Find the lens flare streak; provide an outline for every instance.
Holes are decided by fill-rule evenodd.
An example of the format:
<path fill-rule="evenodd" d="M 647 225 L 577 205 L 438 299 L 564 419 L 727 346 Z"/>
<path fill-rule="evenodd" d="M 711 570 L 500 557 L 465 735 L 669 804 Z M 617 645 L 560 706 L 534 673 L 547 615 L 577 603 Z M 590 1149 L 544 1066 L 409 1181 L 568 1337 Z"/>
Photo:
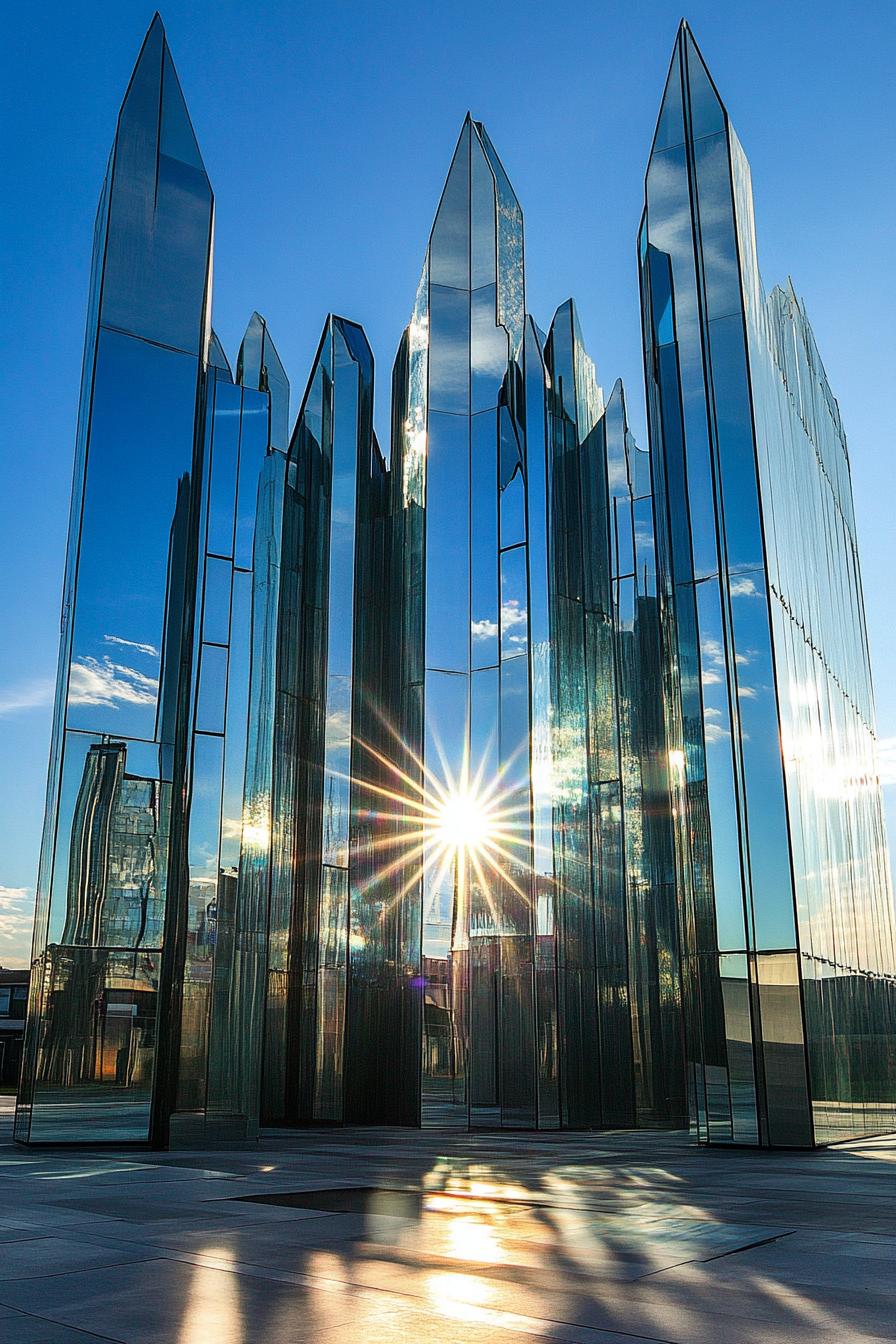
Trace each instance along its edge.
<path fill-rule="evenodd" d="M 496 895 L 505 885 L 527 904 L 531 904 L 531 795 L 528 780 L 528 758 L 523 770 L 518 759 L 511 759 L 486 779 L 485 758 L 474 771 L 466 751 L 459 770 L 452 771 L 445 754 L 437 742 L 438 771 L 409 751 L 407 745 L 390 729 L 401 757 L 412 764 L 405 770 L 391 757 L 367 743 L 357 740 L 357 744 L 369 757 L 381 782 L 354 779 L 360 792 L 377 801 L 367 811 L 387 832 L 368 844 L 378 860 L 362 891 L 395 879 L 398 887 L 383 904 L 383 915 L 417 888 L 426 874 L 432 874 L 437 885 L 453 880 L 460 898 L 472 882 L 497 928 L 501 926 L 500 903 Z"/>

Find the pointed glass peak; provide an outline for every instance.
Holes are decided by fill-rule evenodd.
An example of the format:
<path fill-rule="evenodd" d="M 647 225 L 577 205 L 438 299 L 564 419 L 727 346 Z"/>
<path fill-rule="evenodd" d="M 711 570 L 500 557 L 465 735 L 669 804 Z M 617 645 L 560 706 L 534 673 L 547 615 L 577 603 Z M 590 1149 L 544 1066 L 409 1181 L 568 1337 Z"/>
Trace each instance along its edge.
<path fill-rule="evenodd" d="M 358 364 L 362 372 L 362 377 L 369 382 L 373 376 L 373 354 L 365 332 L 361 325 L 350 320 L 333 315 L 332 320 L 334 326 L 338 327 L 351 358 Z"/>
<path fill-rule="evenodd" d="M 683 21 L 679 33 L 678 43 L 683 49 L 684 55 L 683 68 L 687 70 L 690 138 L 697 139 L 724 131 L 726 123 L 725 110 L 690 28 Z"/>
<path fill-rule="evenodd" d="M 147 145 L 152 141 L 158 153 L 183 163 L 206 175 L 198 145 L 169 47 L 160 15 L 156 13 L 146 34 L 121 107 L 118 126 L 118 141 L 137 138 Z"/>
<path fill-rule="evenodd" d="M 540 355 L 543 355 L 544 346 L 547 338 L 546 334 L 531 315 L 527 313 L 526 320 L 526 326 L 527 336 L 533 340 Z"/>
<path fill-rule="evenodd" d="M 238 355 L 236 369 L 236 382 L 242 386 L 269 393 L 271 400 L 271 423 L 270 440 L 271 446 L 285 452 L 288 446 L 289 382 L 281 360 L 271 337 L 265 319 L 256 311 L 251 315 Z"/>
<path fill-rule="evenodd" d="M 171 158 L 178 160 L 204 173 L 204 167 L 195 134 L 170 51 L 165 43 L 162 83 L 162 117 L 160 143 L 160 152 Z"/>
<path fill-rule="evenodd" d="M 499 194 L 504 202 L 508 204 L 512 201 L 515 206 L 519 208 L 516 196 L 499 156 L 483 123 L 475 122 L 473 124 L 481 144 L 493 171 L 498 185 Z"/>
<path fill-rule="evenodd" d="M 626 411 L 623 385 L 621 379 L 616 379 L 603 411 L 604 434 L 608 484 L 612 495 L 625 496 L 631 492 L 632 484 L 628 449 Z"/>
<path fill-rule="evenodd" d="M 221 371 L 232 383 L 233 379 L 232 371 L 228 360 L 216 332 L 212 328 L 210 332 L 207 359 L 207 364 Z"/>
<path fill-rule="evenodd" d="M 265 329 L 265 321 L 257 311 L 251 315 L 239 349 L 236 366 L 236 379 L 242 386 L 260 387 L 262 360 L 262 351 Z"/>
<path fill-rule="evenodd" d="M 484 123 L 473 118 L 471 112 L 467 111 L 463 120 L 447 176 L 443 198 L 450 184 L 459 178 L 463 180 L 469 170 L 470 153 L 478 148 L 485 156 L 497 181 L 499 193 L 502 197 L 510 197 L 516 204 L 516 198 L 504 168 L 485 127 Z M 464 188 L 469 192 L 469 182 L 463 181 Z"/>
<path fill-rule="evenodd" d="M 466 112 L 431 231 L 424 274 L 431 285 L 459 290 L 478 290 L 495 284 L 497 321 L 509 334 L 512 352 L 519 351 L 524 331 L 523 225 L 521 209 L 484 127 Z"/>
<path fill-rule="evenodd" d="M 574 299 L 571 297 L 558 306 L 552 320 L 551 330 L 562 326 L 568 331 L 570 339 L 581 348 L 584 348 L 582 333 L 576 304 Z"/>
<path fill-rule="evenodd" d="M 464 119 L 437 210 L 429 242 L 430 276 L 432 283 L 458 289 L 468 289 L 470 285 L 470 201 L 471 197 L 470 158 L 472 124 L 469 114 Z"/>
<path fill-rule="evenodd" d="M 475 134 L 474 129 L 475 124 L 468 113 L 465 118 L 460 130 L 446 179 L 445 190 L 454 182 L 468 194 L 469 190 L 469 171 L 471 144 Z"/>
<path fill-rule="evenodd" d="M 164 28 L 160 17 L 157 13 L 145 36 L 124 97 L 119 116 L 119 135 L 134 121 L 139 118 L 148 117 L 155 98 L 155 112 L 157 124 L 164 57 L 167 46 Z"/>
<path fill-rule="evenodd" d="M 148 29 L 121 105 L 112 152 L 105 210 L 106 241 L 100 318 L 104 324 L 205 358 L 208 342 L 206 318 L 213 198 L 160 18 L 156 16 Z"/>
<path fill-rule="evenodd" d="M 651 152 L 668 149 L 683 143 L 687 139 L 695 140 L 724 131 L 726 127 L 725 110 L 689 25 L 683 18 L 678 29 Z"/>
<path fill-rule="evenodd" d="M 686 23 L 682 19 L 676 39 L 661 103 L 651 153 L 684 143 L 685 137 L 682 85 L 682 60 L 683 46 L 687 32 Z"/>
<path fill-rule="evenodd" d="M 574 299 L 570 298 L 558 307 L 551 324 L 546 349 L 546 361 L 553 384 L 562 402 L 564 412 L 577 427 L 578 439 L 581 443 L 603 414 L 604 403 L 594 363 L 586 351 Z"/>

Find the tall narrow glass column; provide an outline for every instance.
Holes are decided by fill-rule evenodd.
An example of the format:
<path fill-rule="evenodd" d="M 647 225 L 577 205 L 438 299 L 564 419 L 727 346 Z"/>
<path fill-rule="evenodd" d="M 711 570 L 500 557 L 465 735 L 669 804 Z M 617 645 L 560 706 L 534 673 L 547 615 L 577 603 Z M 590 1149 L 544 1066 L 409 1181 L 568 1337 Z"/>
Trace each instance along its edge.
<path fill-rule="evenodd" d="M 170 1089 L 176 1054 L 167 1032 L 171 978 L 163 966 L 163 946 L 187 897 L 182 862 L 185 819 L 182 808 L 187 739 L 179 708 L 187 694 L 197 559 L 193 483 L 202 470 L 195 420 L 208 336 L 212 194 L 158 16 L 148 32 L 123 103 L 97 217 L 68 544 L 56 704 L 40 872 L 24 1072 L 16 1123 L 17 1138 L 34 1141 L 149 1138 L 153 1089 Z"/>
<path fill-rule="evenodd" d="M 190 721 L 191 738 L 187 835 L 189 886 L 187 910 L 170 949 L 179 960 L 180 1008 L 177 1084 L 169 1125 L 169 1142 L 177 1146 L 246 1137 L 256 1131 L 259 1036 L 256 1022 L 262 1010 L 263 926 L 254 870 L 270 847 L 270 820 L 255 789 L 258 745 L 268 731 L 266 695 L 258 687 L 266 672 L 265 629 L 271 618 L 269 551 L 272 516 L 266 502 L 272 483 L 283 471 L 289 385 L 264 320 L 256 312 L 251 319 L 239 353 L 236 384 L 217 343 L 213 343 L 204 391 L 205 445 L 198 530 L 199 544 Z"/>
<path fill-rule="evenodd" d="M 562 1123 L 573 1127 L 676 1123 L 685 1115 L 681 1045 L 680 989 L 669 786 L 662 712 L 661 649 L 656 622 L 653 508 L 641 457 L 628 430 L 623 389 L 617 382 L 606 405 L 585 347 L 572 301 L 558 309 L 544 349 L 548 381 L 550 547 L 549 560 L 553 834 L 556 899 L 561 1098 Z"/>
<path fill-rule="evenodd" d="M 699 1134 L 704 1141 L 803 1146 L 892 1128 L 896 1098 L 883 1044 L 894 1022 L 894 918 L 875 759 L 872 701 L 845 436 L 804 312 L 789 288 L 764 296 L 759 279 L 748 165 L 688 26 L 681 25 L 649 161 L 640 245 L 645 358 L 662 585 L 670 659 L 668 733 L 674 767 L 692 1107 Z"/>
<path fill-rule="evenodd" d="M 610 586 L 608 592 L 614 643 L 616 699 L 614 712 L 618 722 L 625 907 L 628 950 L 628 1022 L 631 1033 L 634 1092 L 633 1121 L 642 1126 L 681 1126 L 687 1124 L 679 944 L 668 750 L 663 709 L 663 655 L 656 585 L 655 526 L 649 455 L 639 449 L 629 430 L 622 382 L 615 383 L 600 424 L 606 483 Z M 617 1030 L 625 1029 L 617 1017 Z"/>
<path fill-rule="evenodd" d="M 404 554 L 403 601 L 409 613 L 409 636 L 403 661 L 402 736 L 412 747 L 409 818 L 425 813 L 418 855 L 411 861 L 402 899 L 422 902 L 422 1119 L 430 1124 L 536 1124 L 534 929 L 531 877 L 530 697 L 524 416 L 519 368 L 524 330 L 522 215 L 505 173 L 482 126 L 466 118 L 434 223 L 415 311 L 398 357 L 392 474 Z M 419 587 L 413 570 L 420 567 L 425 579 Z"/>
<path fill-rule="evenodd" d="M 292 494 L 301 500 L 301 526 L 286 525 L 282 561 L 294 577 L 283 589 L 279 698 L 292 716 L 279 725 L 293 760 L 274 797 L 275 830 L 289 833 L 291 852 L 284 856 L 293 899 L 272 904 L 265 1094 L 266 1119 L 340 1121 L 343 1117 L 343 1055 L 348 958 L 351 835 L 351 776 L 355 698 L 361 692 L 354 679 L 357 545 L 359 507 L 358 482 L 369 475 L 372 448 L 373 358 L 360 326 L 332 316 L 327 321 L 289 449 L 287 507 L 293 512 Z"/>

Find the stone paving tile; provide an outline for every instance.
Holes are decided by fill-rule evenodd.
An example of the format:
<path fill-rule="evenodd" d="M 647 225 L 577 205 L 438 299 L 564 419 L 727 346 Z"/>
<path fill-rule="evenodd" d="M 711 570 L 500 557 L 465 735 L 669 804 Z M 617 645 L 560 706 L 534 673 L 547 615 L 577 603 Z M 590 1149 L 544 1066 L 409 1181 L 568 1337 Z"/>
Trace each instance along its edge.
<path fill-rule="evenodd" d="M 105 1335 L 101 1336 L 64 1326 L 41 1317 L 7 1308 L 0 1308 L 0 1340 L 8 1341 L 12 1344 L 107 1344 L 111 1336 Z"/>
<path fill-rule="evenodd" d="M 188 1219 L 181 1216 L 172 1217 L 170 1207 L 166 1217 L 145 1222 L 138 1227 L 131 1228 L 126 1219 L 111 1219 L 105 1233 L 159 1245 L 176 1245 L 175 1237 L 194 1237 L 197 1241 L 216 1233 L 234 1233 L 245 1227 L 268 1227 L 314 1220 L 322 1216 L 316 1211 L 291 1210 L 283 1211 L 277 1209 L 262 1211 L 256 1206 L 256 1215 L 245 1217 L 234 1212 L 233 1206 L 222 1208 L 214 1201 L 197 1213 L 191 1213 Z"/>
<path fill-rule="evenodd" d="M 57 1274 L 77 1269 L 91 1269 L 97 1267 L 119 1265 L 127 1261 L 145 1258 L 145 1253 L 124 1243 L 116 1247 L 104 1247 L 86 1241 L 50 1236 L 40 1236 L 5 1244 L 0 1260 L 0 1283 Z M 5 1289 L 0 1286 L 0 1301 L 5 1301 Z"/>
<path fill-rule="evenodd" d="M 216 1198 L 234 1198 L 245 1193 L 254 1193 L 265 1188 L 241 1176 L 237 1177 L 192 1181 L 185 1179 L 137 1186 L 117 1181 L 104 1184 L 96 1183 L 87 1178 L 79 1178 L 78 1182 L 68 1182 L 40 1189 L 41 1201 L 51 1202 L 61 1207 L 75 1207 L 86 1198 L 110 1200 L 123 1198 L 132 1201 L 175 1201 L 179 1204 L 193 1204 Z M 18 1180 L 9 1183 L 13 1193 L 32 1183 Z"/>
<path fill-rule="evenodd" d="M 879 1261 L 896 1260 L 896 1237 L 866 1233 L 831 1232 L 820 1230 L 794 1232 L 789 1250 L 806 1250 L 815 1255 L 834 1253 L 839 1256 L 854 1256 L 862 1259 Z"/>
<path fill-rule="evenodd" d="M 196 1229 L 191 1223 L 180 1230 L 170 1230 L 161 1234 L 152 1229 L 151 1240 L 157 1247 L 191 1251 L 200 1253 L 212 1246 L 229 1251 L 235 1259 L 250 1260 L 256 1255 L 266 1253 L 274 1258 L 266 1262 L 277 1265 L 284 1259 L 294 1259 L 297 1251 L 304 1247 L 321 1246 L 362 1239 L 366 1232 L 375 1230 L 392 1232 L 397 1229 L 399 1220 L 389 1220 L 387 1227 L 380 1224 L 378 1229 L 371 1229 L 362 1216 L 337 1214 L 305 1220 L 241 1223 L 235 1230 L 233 1226 Z"/>
<path fill-rule="evenodd" d="M 853 1322 L 862 1323 L 849 1306 L 841 1315 L 834 1303 L 767 1291 L 768 1284 L 753 1292 L 726 1291 L 720 1298 L 718 1286 L 683 1290 L 673 1283 L 669 1292 L 656 1287 L 662 1275 L 628 1283 L 609 1277 L 587 1281 L 555 1264 L 541 1273 L 539 1284 L 531 1291 L 513 1266 L 493 1267 L 487 1282 L 475 1266 L 400 1267 L 390 1260 L 359 1259 L 322 1249 L 308 1258 L 306 1275 L 232 1262 L 232 1272 L 331 1290 L 340 1288 L 372 1300 L 416 1302 L 418 1310 L 427 1307 L 439 1318 L 481 1320 L 494 1325 L 571 1340 L 588 1337 L 583 1331 L 602 1329 L 652 1338 L 713 1344 L 730 1339 L 743 1342 L 793 1340 L 808 1344 L 810 1340 L 833 1341 L 876 1337 L 891 1338 L 888 1323 L 884 1329 L 853 1330 Z M 216 1268 L 226 1263 L 198 1255 L 193 1260 Z M 665 1323 L 674 1323 L 674 1329 L 664 1334 Z"/>
<path fill-rule="evenodd" d="M 719 1341 L 726 1342 L 729 1330 L 728 1319 L 740 1320 L 745 1315 L 767 1323 L 765 1339 L 775 1344 L 793 1338 L 795 1329 L 817 1329 L 826 1338 L 839 1332 L 844 1340 L 893 1340 L 894 1303 L 891 1294 L 875 1295 L 864 1290 L 830 1289 L 814 1285 L 788 1284 L 775 1275 L 751 1273 L 719 1279 L 712 1266 L 700 1266 L 692 1264 L 666 1271 L 637 1284 L 637 1295 L 642 1302 L 651 1302 L 663 1310 L 676 1306 L 690 1310 L 701 1307 L 716 1314 Z"/>
<path fill-rule="evenodd" d="M 861 1292 L 863 1301 L 885 1298 L 884 1307 L 888 1314 L 896 1314 L 896 1277 L 891 1277 L 877 1258 L 838 1253 L 837 1243 L 832 1243 L 827 1251 L 804 1249 L 800 1251 L 787 1246 L 783 1253 L 773 1246 L 756 1248 L 731 1258 L 719 1260 L 692 1272 L 699 1273 L 702 1283 L 709 1277 L 720 1283 L 733 1280 L 774 1281 L 783 1292 L 799 1293 L 809 1286 L 845 1290 L 849 1293 Z M 686 1267 L 682 1268 L 677 1277 L 684 1277 Z"/>
<path fill-rule="evenodd" d="M 18 1225 L 7 1225 L 0 1227 L 0 1244 L 20 1242 L 30 1237 L 39 1237 L 45 1234 L 37 1229 L 28 1229 Z"/>
<path fill-rule="evenodd" d="M 456 1319 L 435 1318 L 420 1312 L 403 1312 L 398 1315 L 365 1325 L 363 1344 L 395 1344 L 397 1337 L 418 1344 L 532 1344 L 533 1338 L 546 1336 L 553 1340 L 585 1344 L 638 1344 L 635 1336 L 600 1330 L 582 1329 L 541 1322 L 522 1322 L 524 1328 L 505 1327 L 466 1318 Z M 335 1328 L 319 1336 L 319 1344 L 358 1344 L 358 1336 L 353 1326 Z"/>
<path fill-rule="evenodd" d="M 366 1320 L 380 1319 L 389 1311 L 378 1304 L 360 1303 L 349 1293 L 325 1293 L 236 1274 L 210 1267 L 165 1258 L 122 1266 L 112 1277 L 99 1270 L 63 1274 L 41 1281 L 38 1310 L 47 1320 L 75 1329 L 97 1332 L 110 1339 L 147 1344 L 236 1344 L 246 1341 L 282 1344 L 314 1340 L 339 1325 L 353 1325 L 362 1339 Z M 15 1285 L 0 1285 L 0 1301 L 24 1310 L 35 1303 L 36 1288 L 33 1281 L 23 1280 Z"/>

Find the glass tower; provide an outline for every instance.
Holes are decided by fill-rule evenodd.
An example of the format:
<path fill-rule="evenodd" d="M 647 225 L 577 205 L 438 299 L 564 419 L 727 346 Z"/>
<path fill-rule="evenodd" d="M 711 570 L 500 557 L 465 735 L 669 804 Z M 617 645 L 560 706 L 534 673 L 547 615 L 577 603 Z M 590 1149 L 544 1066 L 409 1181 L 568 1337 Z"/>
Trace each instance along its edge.
<path fill-rule="evenodd" d="M 175 811 L 176 776 L 184 770 L 182 651 L 188 632 L 196 563 L 189 546 L 191 486 L 196 464 L 194 425 L 207 338 L 213 198 L 159 20 L 149 30 L 123 103 L 98 210 L 76 452 L 47 811 L 39 877 L 25 1083 L 17 1117 L 17 1135 L 32 1139 L 148 1136 L 169 898 L 184 840 Z M 136 780 L 142 782 L 151 845 L 120 845 L 121 827 Z M 106 917 L 116 905 L 125 918 Z"/>
<path fill-rule="evenodd" d="M 253 915 L 259 849 L 268 852 L 271 829 L 253 785 L 259 733 L 265 731 L 264 707 L 254 705 L 255 696 L 264 696 L 265 661 L 253 655 L 264 650 L 264 639 L 254 639 L 254 626 L 269 621 L 268 550 L 279 534 L 280 516 L 270 517 L 266 501 L 272 485 L 284 471 L 289 386 L 263 317 L 256 313 L 251 319 L 239 351 L 235 380 L 213 335 L 210 347 L 197 432 L 202 445 L 201 469 L 196 478 L 195 546 L 197 571 L 185 714 L 190 731 L 186 767 L 186 903 L 179 888 L 176 920 L 172 920 L 165 968 L 171 977 L 166 1039 L 172 1050 L 170 1079 L 157 1075 L 158 1134 L 168 1122 L 173 1140 L 183 1145 L 204 1139 L 240 1138 L 253 1132 L 258 1122 L 257 1072 L 243 1039 L 257 1040 L 263 983 L 257 965 L 262 950 L 246 937 L 249 917 L 257 925 L 262 912 Z M 266 909 L 259 933 L 266 935 Z"/>
<path fill-rule="evenodd" d="M 251 1134 L 259 1116 L 251 1031 L 263 1005 L 256 963 L 264 950 L 236 916 L 241 889 L 251 877 L 253 828 L 244 815 L 244 782 L 256 755 L 255 735 L 247 733 L 249 696 L 259 694 L 252 624 L 263 620 L 265 540 L 265 481 L 285 447 L 289 386 L 261 318 L 254 316 L 243 344 L 236 383 L 210 324 L 213 199 L 159 17 L 150 27 L 124 100 L 97 216 L 63 606 L 58 683 L 37 903 L 25 1070 L 16 1119 L 16 1137 L 30 1141 L 147 1140 L 159 1143 Z"/>
<path fill-rule="evenodd" d="M 401 900 L 421 908 L 418 992 L 422 998 L 421 1113 L 424 1124 L 535 1123 L 533 932 L 527 850 L 530 844 L 528 574 L 524 473 L 525 444 L 517 363 L 525 322 L 521 209 L 483 126 L 466 117 L 436 215 L 412 318 L 396 363 L 392 471 L 403 567 L 400 598 L 407 611 L 400 678 L 400 734 L 408 759 L 398 769 L 408 794 L 404 807 L 412 843 L 403 857 Z M 447 832 L 463 812 L 478 808 L 500 815 L 500 837 L 488 854 L 452 845 Z"/>
<path fill-rule="evenodd" d="M 344 319 L 328 317 L 287 455 L 281 556 L 281 599 L 278 636 L 276 744 L 278 762 L 273 805 L 278 878 L 270 908 L 268 982 L 263 1084 L 265 1120 L 280 1122 L 343 1120 L 343 1074 L 350 910 L 352 743 L 362 731 L 361 678 L 355 675 L 355 656 L 364 664 L 355 627 L 361 566 L 357 564 L 371 465 L 382 467 L 373 433 L 373 357 L 361 327 Z"/>
<path fill-rule="evenodd" d="M 546 476 L 551 538 L 541 551 L 548 597 L 548 674 L 552 756 L 549 767 L 555 894 L 562 1124 L 576 1126 L 681 1123 L 685 1115 L 677 928 L 667 755 L 662 717 L 653 513 L 647 454 L 639 451 L 628 429 L 623 387 L 617 382 L 607 403 L 586 350 L 572 300 L 558 308 L 544 346 L 548 448 Z M 538 402 L 534 386 L 528 394 L 530 409 Z"/>
<path fill-rule="evenodd" d="M 804 311 L 789 285 L 766 296 L 759 281 L 749 167 L 688 26 L 681 25 L 649 161 L 640 245 L 646 377 L 656 493 L 662 605 L 671 672 L 667 677 L 667 720 L 678 826 L 691 1114 L 704 1141 L 802 1146 L 892 1129 L 896 1114 L 891 1063 L 896 995 L 893 908 L 875 755 L 873 705 L 845 435 Z"/>
<path fill-rule="evenodd" d="M 64 592 L 58 684 L 36 913 L 30 1007 L 15 1133 L 21 1142 L 132 1141 L 191 1146 L 253 1139 L 263 1124 L 354 1123 L 533 1129 L 687 1125 L 703 1142 L 803 1146 L 895 1129 L 896 939 L 875 752 L 873 707 L 845 434 L 802 306 L 790 286 L 765 295 L 758 281 L 748 164 L 687 27 L 679 35 L 649 163 L 639 253 L 650 452 L 634 443 L 621 382 L 605 399 L 571 299 L 559 306 L 546 334 L 526 309 L 522 210 L 484 126 L 466 116 L 436 213 L 413 309 L 393 366 L 389 460 L 374 434 L 374 357 L 360 325 L 329 315 L 294 426 L 288 380 L 263 317 L 252 315 L 233 369 L 211 325 L 213 199 L 159 18 L 150 27 L 122 107 L 97 219 Z"/>
<path fill-rule="evenodd" d="M 416 848 L 397 835 L 398 901 L 422 914 L 422 928 L 407 927 L 420 949 L 422 1068 L 420 1115 L 424 1124 L 542 1127 L 681 1122 L 685 1114 L 673 850 L 663 718 L 641 700 L 662 694 L 650 479 L 627 428 L 621 384 L 606 407 L 570 302 L 559 309 L 547 338 L 525 313 L 521 209 L 483 126 L 466 118 L 434 223 L 414 312 L 399 351 L 393 388 L 393 504 L 396 523 L 396 599 L 404 615 L 396 720 L 405 757 L 395 765 L 407 827 L 421 821 Z M 485 822 L 478 844 L 445 845 L 457 817 L 472 807 Z"/>

